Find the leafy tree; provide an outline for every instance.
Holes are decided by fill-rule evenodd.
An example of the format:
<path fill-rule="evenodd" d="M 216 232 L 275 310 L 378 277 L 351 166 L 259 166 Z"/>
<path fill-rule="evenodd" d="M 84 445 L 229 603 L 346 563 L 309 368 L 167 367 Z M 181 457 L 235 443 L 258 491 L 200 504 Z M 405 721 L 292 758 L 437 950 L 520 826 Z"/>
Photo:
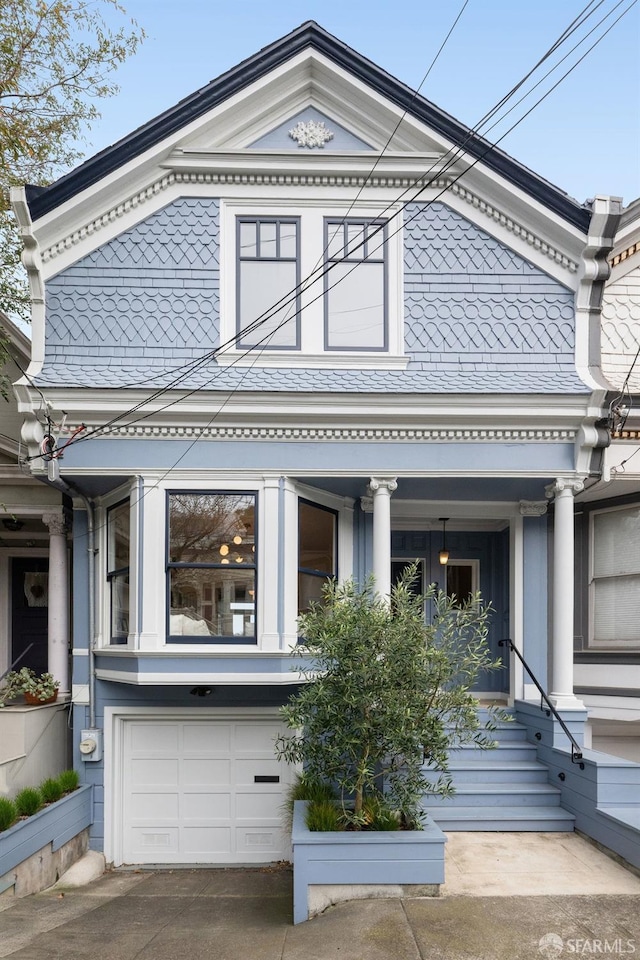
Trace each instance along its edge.
<path fill-rule="evenodd" d="M 85 126 L 100 117 L 96 102 L 118 90 L 110 75 L 134 51 L 145 34 L 132 20 L 113 28 L 108 21 L 122 19 L 125 11 L 116 0 L 3 0 L 0 4 L 0 309 L 10 315 L 28 319 L 28 289 L 20 260 L 21 242 L 9 204 L 9 187 L 26 183 L 45 185 L 82 157 L 81 143 Z"/>
<path fill-rule="evenodd" d="M 300 617 L 299 628 L 304 640 L 296 651 L 304 661 L 300 669 L 307 682 L 281 711 L 292 732 L 277 739 L 276 748 L 279 757 L 304 767 L 304 779 L 311 783 L 334 783 L 342 794 L 343 817 L 358 829 L 365 823 L 367 798 L 377 797 L 379 784 L 384 780 L 385 798 L 412 825 L 418 825 L 421 817 L 420 802 L 426 792 L 451 793 L 451 780 L 447 773 L 447 753 L 452 744 L 471 743 L 486 747 L 495 745 L 490 733 L 494 725 L 481 726 L 471 690 L 481 670 L 500 667 L 500 662 L 492 660 L 486 639 L 489 610 L 476 595 L 461 605 L 432 585 L 425 596 L 416 596 L 411 587 L 417 569 L 411 565 L 391 593 L 390 603 L 374 593 L 370 582 L 361 590 L 351 580 L 341 584 L 330 582 L 325 588 L 323 602 Z M 425 600 L 433 603 L 434 615 L 431 624 L 424 621 Z M 424 774 L 425 763 L 441 774 L 434 783 Z M 346 808 L 353 801 L 353 812 Z"/>

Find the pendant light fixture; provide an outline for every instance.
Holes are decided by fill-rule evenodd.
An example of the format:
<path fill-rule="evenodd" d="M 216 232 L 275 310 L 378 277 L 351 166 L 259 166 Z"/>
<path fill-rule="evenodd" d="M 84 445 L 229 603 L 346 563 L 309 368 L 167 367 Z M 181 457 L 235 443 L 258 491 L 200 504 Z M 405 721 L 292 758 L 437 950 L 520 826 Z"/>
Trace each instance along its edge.
<path fill-rule="evenodd" d="M 442 548 L 439 553 L 439 563 L 442 565 L 447 565 L 449 558 L 449 553 L 446 547 L 446 523 L 449 518 L 439 518 L 439 522 L 441 522 L 443 526 L 442 544 Z"/>

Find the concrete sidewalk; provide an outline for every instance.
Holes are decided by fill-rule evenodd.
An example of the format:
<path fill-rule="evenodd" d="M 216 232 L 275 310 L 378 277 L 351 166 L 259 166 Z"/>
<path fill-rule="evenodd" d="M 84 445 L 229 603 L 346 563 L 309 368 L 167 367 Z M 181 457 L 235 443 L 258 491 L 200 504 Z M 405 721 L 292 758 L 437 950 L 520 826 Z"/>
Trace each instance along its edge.
<path fill-rule="evenodd" d="M 110 872 L 86 887 L 60 892 L 56 890 L 18 900 L 0 899 L 0 956 L 26 960 L 239 960 L 473 960 L 527 960 L 544 957 L 640 954 L 640 878 L 575 834 L 450 834 L 446 881 L 441 898 L 350 902 L 333 907 L 312 921 L 294 927 L 291 922 L 291 870 L 287 867 L 244 869 L 172 869 Z"/>

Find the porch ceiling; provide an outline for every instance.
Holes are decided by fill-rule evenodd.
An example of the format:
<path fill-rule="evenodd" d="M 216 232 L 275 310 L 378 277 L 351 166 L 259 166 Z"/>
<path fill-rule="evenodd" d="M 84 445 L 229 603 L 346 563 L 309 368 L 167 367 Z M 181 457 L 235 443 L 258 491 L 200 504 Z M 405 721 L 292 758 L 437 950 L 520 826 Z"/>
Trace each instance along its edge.
<path fill-rule="evenodd" d="M 443 501 L 514 502 L 521 500 L 545 501 L 545 486 L 553 481 L 556 477 L 542 478 L 409 477 L 400 477 L 392 500 L 439 500 Z M 367 495 L 368 475 L 359 477 L 293 477 L 306 485 L 338 495 L 356 499 Z M 390 469 L 383 472 L 393 476 L 394 470 Z"/>

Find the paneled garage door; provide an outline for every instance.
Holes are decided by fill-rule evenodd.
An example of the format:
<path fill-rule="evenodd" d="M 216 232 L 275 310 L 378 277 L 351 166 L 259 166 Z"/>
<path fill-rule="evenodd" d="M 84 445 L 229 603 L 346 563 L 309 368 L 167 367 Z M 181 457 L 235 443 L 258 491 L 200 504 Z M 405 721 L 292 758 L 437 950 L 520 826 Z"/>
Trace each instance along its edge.
<path fill-rule="evenodd" d="M 124 722 L 123 765 L 123 862 L 128 863 L 262 863 L 285 858 L 289 855 L 289 839 L 283 833 L 281 808 L 290 772 L 288 767 L 274 758 L 274 738 L 285 729 L 278 719 L 258 720 L 169 720 L 131 719 Z"/>

